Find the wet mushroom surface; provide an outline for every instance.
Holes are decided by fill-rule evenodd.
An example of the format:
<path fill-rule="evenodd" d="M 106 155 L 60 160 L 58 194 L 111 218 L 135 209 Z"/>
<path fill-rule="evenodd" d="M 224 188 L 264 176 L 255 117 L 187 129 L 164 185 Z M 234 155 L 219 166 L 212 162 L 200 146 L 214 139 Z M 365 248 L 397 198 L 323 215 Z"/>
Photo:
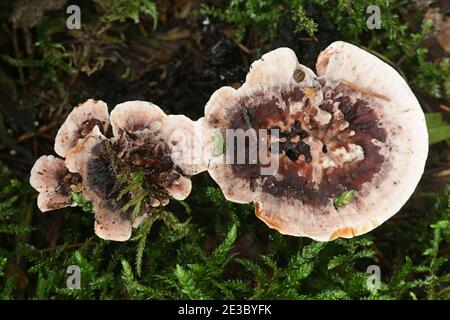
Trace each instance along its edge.
<path fill-rule="evenodd" d="M 229 200 L 240 203 L 254 202 L 257 216 L 270 226 L 285 234 L 310 237 L 317 240 L 329 240 L 341 237 L 350 237 L 370 231 L 398 211 L 414 190 L 423 171 L 428 148 L 426 127 L 420 106 L 407 85 L 395 70 L 374 56 L 352 45 L 342 42 L 335 42 L 319 55 L 317 66 L 318 75 L 299 63 L 293 51 L 287 48 L 274 50 L 252 64 L 245 83 L 237 90 L 225 86 L 215 92 L 205 108 L 205 122 L 210 131 L 219 130 L 226 139 L 226 151 L 212 156 L 208 170 Z M 245 143 L 239 144 L 236 137 L 227 135 L 228 130 L 254 133 L 245 135 Z M 264 145 L 271 163 L 262 161 L 263 149 L 254 147 Z M 261 173 L 273 164 L 275 160 L 276 168 L 271 174 Z M 252 151 L 257 154 L 257 162 L 251 162 Z M 239 154 L 244 154 L 246 162 L 238 162 Z M 352 194 L 343 204 L 339 197 Z M 205 132 L 206 138 L 212 139 L 211 132 Z M 267 135 L 258 135 L 263 130 Z"/>

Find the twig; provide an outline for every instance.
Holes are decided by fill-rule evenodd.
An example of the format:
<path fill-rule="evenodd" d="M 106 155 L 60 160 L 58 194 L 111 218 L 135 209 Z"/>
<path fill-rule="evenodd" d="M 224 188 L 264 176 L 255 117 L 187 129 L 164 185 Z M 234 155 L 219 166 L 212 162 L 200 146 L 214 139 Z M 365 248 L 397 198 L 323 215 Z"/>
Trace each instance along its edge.
<path fill-rule="evenodd" d="M 416 51 L 416 50 L 424 41 L 429 39 L 429 38 L 441 30 L 435 30 L 426 35 L 411 48 L 411 51 Z M 399 67 L 404 61 L 407 57 L 407 55 L 405 54 L 395 63 L 394 67 Z"/>
<path fill-rule="evenodd" d="M 17 60 L 21 58 L 21 54 L 19 48 L 17 38 L 17 30 L 15 26 L 13 26 L 12 31 L 12 42 L 15 54 Z M 24 91 L 25 94 L 27 91 L 25 84 L 25 79 L 23 69 L 23 68 L 20 64 L 16 67 L 18 67 L 18 69 L 20 80 L 23 85 Z"/>
<path fill-rule="evenodd" d="M 44 133 L 50 130 L 56 126 L 56 122 L 52 122 L 48 124 L 41 127 L 35 132 L 31 133 L 27 133 L 22 135 L 18 138 L 17 137 L 16 143 L 20 143 L 24 141 L 28 140 Z M 3 150 L 10 146 L 4 145 L 0 145 L 0 150 Z"/>
<path fill-rule="evenodd" d="M 63 247 L 68 248 L 66 249 L 71 249 L 78 248 L 84 245 L 86 243 L 74 243 L 76 244 L 61 245 L 47 248 L 39 250 L 42 252 L 49 252 L 54 251 Z"/>
<path fill-rule="evenodd" d="M 440 104 L 439 107 L 440 108 L 445 111 L 449 113 L 450 113 L 450 107 L 447 106 L 443 104 Z"/>
<path fill-rule="evenodd" d="M 244 52 L 249 55 L 251 54 L 251 50 L 245 46 L 243 44 L 239 43 L 236 42 L 236 45 Z"/>

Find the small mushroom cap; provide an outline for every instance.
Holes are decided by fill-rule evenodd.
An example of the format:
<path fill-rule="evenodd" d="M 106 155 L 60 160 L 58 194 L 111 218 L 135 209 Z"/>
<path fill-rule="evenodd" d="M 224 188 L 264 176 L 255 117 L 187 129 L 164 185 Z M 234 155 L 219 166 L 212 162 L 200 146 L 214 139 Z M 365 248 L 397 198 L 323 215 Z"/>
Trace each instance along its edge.
<path fill-rule="evenodd" d="M 157 130 L 161 127 L 162 121 L 168 116 L 159 107 L 149 102 L 143 101 L 127 101 L 116 106 L 111 113 L 110 118 L 114 136 L 117 137 L 123 132 L 130 132 L 141 131 L 145 129 L 149 129 L 153 131 Z"/>
<path fill-rule="evenodd" d="M 161 133 L 168 145 L 171 151 L 171 156 L 173 163 L 183 171 L 183 173 L 189 176 L 197 174 L 206 170 L 207 168 L 209 152 L 208 150 L 209 144 L 204 142 L 203 127 L 203 117 L 196 121 L 194 121 L 183 115 L 168 115 L 164 120 L 161 129 Z"/>
<path fill-rule="evenodd" d="M 109 117 L 107 104 L 102 101 L 98 101 L 91 99 L 79 105 L 72 110 L 58 132 L 55 139 L 55 152 L 59 155 L 63 157 L 73 148 L 75 147 L 79 140 L 85 137 L 91 131 L 94 126 L 99 126 L 100 131 L 104 133 L 108 130 L 109 124 Z"/>
<path fill-rule="evenodd" d="M 218 130 L 223 133 L 228 129 L 269 129 L 280 128 L 280 154 L 275 155 L 279 162 L 279 168 L 271 174 L 261 174 L 260 167 L 250 164 L 227 164 L 228 153 L 211 155 L 208 172 L 219 185 L 228 200 L 239 203 L 255 202 L 256 215 L 269 226 L 284 234 L 309 237 L 323 242 L 341 237 L 347 238 L 366 233 L 381 224 L 397 212 L 412 194 L 422 175 L 428 150 L 428 137 L 423 113 L 417 100 L 404 80 L 393 68 L 373 55 L 349 43 L 335 42 L 320 54 L 317 63 L 318 75 L 299 63 L 293 51 L 287 48 L 280 48 L 266 54 L 252 65 L 244 83 L 238 90 L 228 87 L 221 88 L 212 95 L 205 108 L 205 139 L 209 139 L 209 145 L 214 143 L 209 130 Z M 333 201 L 347 190 L 353 190 L 355 195 L 345 204 L 336 208 Z"/>
<path fill-rule="evenodd" d="M 68 171 L 64 164 L 64 161 L 51 155 L 48 156 L 44 155 L 39 158 L 35 163 L 31 171 L 30 182 L 31 186 L 39 192 L 37 204 L 39 209 L 44 212 L 61 208 L 71 205 L 72 201 L 70 194 L 61 189 L 61 185 L 62 179 Z"/>
<path fill-rule="evenodd" d="M 190 179 L 184 176 L 181 176 L 169 186 L 165 187 L 166 191 L 175 199 L 178 200 L 182 200 L 186 199 L 189 195 L 192 189 L 192 183 Z"/>
<path fill-rule="evenodd" d="M 95 234 L 99 237 L 104 240 L 117 241 L 126 241 L 130 239 L 132 231 L 131 222 L 123 218 L 124 213 L 118 208 L 114 210 L 107 208 L 98 207 L 95 212 L 96 214 L 96 219 L 94 223 L 94 228 Z"/>
<path fill-rule="evenodd" d="M 73 149 L 68 153 L 65 161 L 68 168 L 71 172 L 75 172 L 81 175 L 83 182 L 83 197 L 92 203 L 94 214 L 95 212 L 95 233 L 101 238 L 105 240 L 124 241 L 130 239 L 132 227 L 130 216 L 122 211 L 120 204 L 110 195 L 112 186 L 114 182 L 108 169 L 109 165 L 108 160 L 103 158 L 106 156 L 102 153 L 101 146 L 107 140 L 101 133 L 97 126 L 93 131 L 81 142 Z"/>

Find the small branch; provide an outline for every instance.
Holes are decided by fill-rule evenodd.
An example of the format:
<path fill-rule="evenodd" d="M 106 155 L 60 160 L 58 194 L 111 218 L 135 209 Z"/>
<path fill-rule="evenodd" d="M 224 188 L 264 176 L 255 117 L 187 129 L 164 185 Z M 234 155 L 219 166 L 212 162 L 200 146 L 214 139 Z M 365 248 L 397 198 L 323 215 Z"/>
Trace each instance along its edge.
<path fill-rule="evenodd" d="M 57 250 L 64 247 L 68 249 L 73 249 L 78 248 L 84 245 L 86 243 L 74 243 L 76 244 L 61 245 L 47 248 L 39 250 L 42 252 L 49 252 Z M 89 243 L 91 243 L 90 241 Z"/>
<path fill-rule="evenodd" d="M 20 143 L 27 140 L 31 139 L 46 132 L 50 130 L 56 126 L 56 124 L 57 123 L 53 122 L 39 128 L 36 132 L 31 133 L 27 133 L 22 135 L 17 138 L 16 143 Z M 3 150 L 11 146 L 5 145 L 0 145 L 0 150 Z"/>
<path fill-rule="evenodd" d="M 422 45 L 424 41 L 428 40 L 431 36 L 435 35 L 439 30 L 435 30 L 426 35 L 415 44 L 410 50 L 414 52 L 420 45 Z M 399 67 L 404 61 L 407 57 L 407 55 L 405 54 L 395 63 L 394 67 Z"/>
<path fill-rule="evenodd" d="M 19 49 L 17 37 L 17 30 L 15 26 L 13 26 L 12 31 L 12 41 L 13 47 L 17 61 L 18 60 L 22 57 L 21 56 L 20 49 Z M 25 80 L 23 68 L 19 63 L 18 67 L 19 76 L 20 80 L 23 85 L 24 91 L 25 94 L 27 91 L 25 84 Z"/>

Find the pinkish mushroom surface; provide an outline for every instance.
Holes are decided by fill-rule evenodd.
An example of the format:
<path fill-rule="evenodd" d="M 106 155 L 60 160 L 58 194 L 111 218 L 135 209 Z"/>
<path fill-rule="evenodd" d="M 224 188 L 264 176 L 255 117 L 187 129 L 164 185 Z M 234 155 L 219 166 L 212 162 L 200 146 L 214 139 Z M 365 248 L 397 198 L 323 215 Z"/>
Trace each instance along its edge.
<path fill-rule="evenodd" d="M 142 101 L 129 101 L 116 106 L 111 113 L 110 120 L 114 136 L 110 138 L 105 137 L 97 126 L 66 155 L 66 164 L 70 171 L 78 174 L 82 177 L 83 185 L 82 191 L 84 198 L 92 203 L 96 219 L 95 228 L 96 234 L 103 239 L 121 241 L 128 240 L 131 235 L 132 226 L 137 226 L 144 216 L 151 215 L 155 208 L 166 205 L 171 197 L 178 200 L 183 200 L 190 194 L 192 186 L 190 176 L 200 170 L 205 170 L 207 165 L 198 165 L 192 162 L 185 156 L 175 156 L 174 148 L 182 147 L 179 151 L 182 155 L 188 152 L 185 143 L 179 140 L 181 136 L 188 137 L 195 133 L 201 136 L 202 131 L 196 130 L 196 123 L 183 116 L 168 116 L 156 105 Z"/>
<path fill-rule="evenodd" d="M 269 226 L 284 234 L 309 237 L 323 242 L 341 237 L 348 238 L 368 232 L 397 213 L 412 194 L 422 175 L 428 151 L 428 138 L 423 112 L 416 98 L 402 77 L 391 67 L 375 56 L 353 45 L 343 42 L 335 42 L 321 53 L 317 61 L 317 74 L 299 63 L 294 52 L 287 48 L 280 48 L 266 54 L 252 64 L 244 84 L 237 90 L 230 87 L 222 87 L 212 95 L 205 108 L 205 136 L 211 146 L 216 144 L 218 131 L 224 140 L 225 151 L 219 144 L 210 160 L 208 171 L 230 201 L 244 203 L 254 202 L 257 216 Z M 238 131 L 245 133 L 243 143 L 238 143 Z M 238 164 L 239 155 L 244 155 L 245 161 Z M 252 152 L 257 155 L 251 159 Z"/>
<path fill-rule="evenodd" d="M 131 235 L 132 224 L 130 213 L 122 211 L 123 203 L 117 201 L 114 188 L 116 187 L 116 178 L 112 167 L 114 159 L 114 155 L 111 142 L 101 134 L 97 126 L 94 130 L 89 134 L 73 149 L 67 155 L 66 164 L 70 171 L 78 173 L 83 178 L 83 187 L 82 191 L 84 198 L 92 203 L 93 210 L 95 214 L 95 233 L 101 238 L 107 240 L 125 241 L 129 239 Z"/>
<path fill-rule="evenodd" d="M 55 139 L 55 152 L 64 158 L 68 152 L 77 145 L 79 141 L 90 133 L 95 126 L 98 126 L 102 133 L 106 133 L 109 127 L 109 117 L 107 104 L 102 101 L 98 101 L 90 99 L 85 102 L 80 104 L 71 111 L 63 124 L 60 128 Z"/>
<path fill-rule="evenodd" d="M 41 156 L 35 163 L 31 171 L 30 183 L 39 193 L 37 202 L 39 209 L 43 212 L 58 209 L 72 205 L 73 203 L 70 193 L 73 187 L 77 187 L 81 181 L 80 175 L 76 174 L 70 173 L 63 160 L 50 155 L 48 156 Z"/>
<path fill-rule="evenodd" d="M 169 195 L 178 200 L 183 200 L 189 195 L 192 187 L 189 177 L 202 171 L 206 170 L 206 162 L 196 163 L 191 155 L 191 148 L 195 142 L 195 137 L 202 136 L 202 130 L 197 128 L 197 123 L 184 116 L 178 115 L 167 115 L 158 107 L 148 102 L 138 101 L 129 101 L 116 106 L 111 113 L 111 120 L 114 136 L 114 141 L 118 151 L 118 156 L 121 162 L 125 159 L 131 160 L 133 166 L 143 171 L 147 178 L 163 188 Z"/>
<path fill-rule="evenodd" d="M 107 105 L 103 102 L 90 99 L 74 108 L 59 130 L 55 142 L 55 151 L 66 158 L 65 161 L 51 156 L 41 157 L 36 163 L 31 173 L 30 184 L 39 191 L 38 206 L 43 212 L 73 204 L 70 187 L 76 191 L 75 198 L 90 202 L 95 215 L 95 232 L 99 237 L 109 240 L 124 241 L 130 239 L 132 227 L 137 227 L 142 221 L 159 207 L 167 205 L 170 197 L 181 201 L 190 194 L 192 187 L 190 176 L 205 170 L 207 162 L 201 157 L 195 160 L 194 145 L 202 151 L 203 124 L 202 120 L 195 122 L 181 115 L 167 115 L 156 105 L 143 101 L 129 101 L 117 105 L 109 117 Z"/>

